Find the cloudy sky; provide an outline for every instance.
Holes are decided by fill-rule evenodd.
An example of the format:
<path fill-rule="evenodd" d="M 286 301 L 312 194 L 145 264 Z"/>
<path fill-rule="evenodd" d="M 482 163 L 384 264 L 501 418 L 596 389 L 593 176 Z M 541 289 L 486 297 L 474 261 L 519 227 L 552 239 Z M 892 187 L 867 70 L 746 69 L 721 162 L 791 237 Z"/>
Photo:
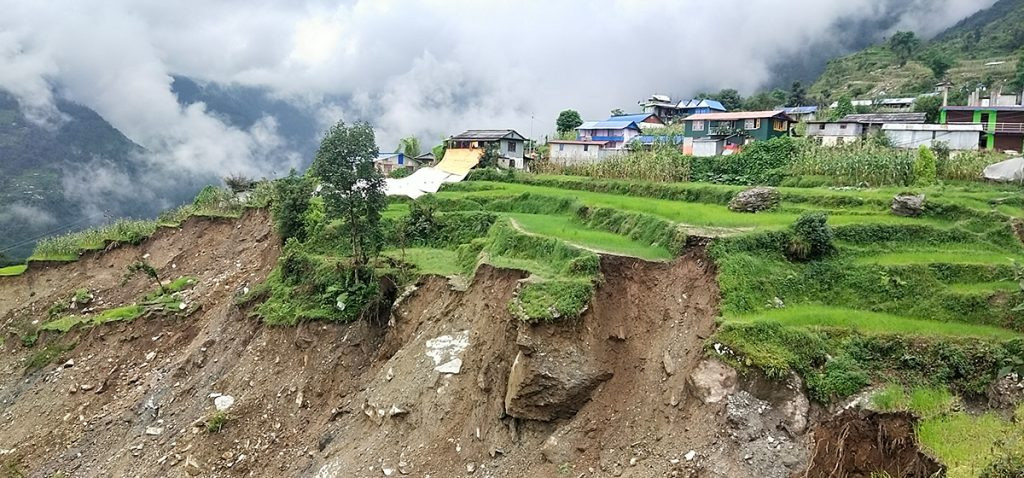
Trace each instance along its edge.
<path fill-rule="evenodd" d="M 995 0 L 719 0 L 712 2 L 684 0 L 498 1 L 443 0 L 425 1 L 362 0 L 335 2 L 318 1 L 98 0 L 0 0 L 0 88 L 16 94 L 23 110 L 41 124 L 60 124 L 53 100 L 56 94 L 93 108 L 122 132 L 165 160 L 190 170 L 260 172 L 281 161 L 275 122 L 269 118 L 246 130 L 227 125 L 197 104 L 181 108 L 170 90 L 171 74 L 190 76 L 194 80 L 265 87 L 276 95 L 307 108 L 326 125 L 340 119 L 366 119 L 375 125 L 382 148 L 391 148 L 400 136 L 417 135 L 426 143 L 467 128 L 512 128 L 539 137 L 551 131 L 558 110 L 572 107 L 586 118 L 602 118 L 613 108 L 635 110 L 637 100 L 654 92 L 687 95 L 702 89 L 736 88 L 747 94 L 769 82 L 771 66 L 782 58 L 842 47 L 863 39 L 841 38 L 836 25 L 870 23 L 882 17 L 897 18 L 888 30 L 909 29 L 928 37 Z"/>

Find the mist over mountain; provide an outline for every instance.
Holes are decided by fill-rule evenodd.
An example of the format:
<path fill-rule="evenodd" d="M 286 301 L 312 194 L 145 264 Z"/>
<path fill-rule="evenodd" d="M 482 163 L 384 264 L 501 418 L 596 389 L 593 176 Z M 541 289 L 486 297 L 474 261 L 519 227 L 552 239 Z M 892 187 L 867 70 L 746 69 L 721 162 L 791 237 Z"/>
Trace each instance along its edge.
<path fill-rule="evenodd" d="M 381 148 L 389 151 L 402 136 L 417 135 L 425 146 L 467 128 L 514 128 L 541 138 L 552 130 L 558 110 L 574 107 L 586 118 L 600 118 L 613 108 L 635 110 L 637 100 L 657 91 L 682 96 L 733 86 L 745 94 L 767 86 L 812 79 L 832 56 L 848 53 L 897 29 L 911 29 L 930 37 L 994 0 L 865 0 L 839 1 L 799 0 L 787 3 L 728 0 L 711 4 L 676 2 L 629 4 L 603 0 L 584 9 L 569 3 L 390 2 L 386 1 L 249 3 L 88 1 L 63 3 L 0 1 L 0 92 L 4 92 L 0 131 L 0 181 L 5 187 L 0 199 L 0 229 L 0 250 L 15 258 L 23 258 L 37 235 L 83 227 L 119 216 L 144 217 L 189 200 L 200 187 L 232 174 L 271 178 L 308 165 L 323 130 L 338 120 L 372 122 Z"/>

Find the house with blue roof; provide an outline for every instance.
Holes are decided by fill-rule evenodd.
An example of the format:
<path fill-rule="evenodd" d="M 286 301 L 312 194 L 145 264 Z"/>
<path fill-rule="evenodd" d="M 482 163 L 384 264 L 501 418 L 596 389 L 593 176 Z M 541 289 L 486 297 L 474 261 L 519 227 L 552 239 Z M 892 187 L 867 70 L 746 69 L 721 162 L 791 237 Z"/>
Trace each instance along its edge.
<path fill-rule="evenodd" d="M 701 114 L 725 112 L 728 110 L 718 101 L 707 99 L 697 99 L 683 100 L 676 102 L 666 95 L 652 95 L 652 97 L 638 103 L 645 113 L 651 113 L 656 115 L 666 122 L 672 122 L 694 114 Z"/>
<path fill-rule="evenodd" d="M 664 127 L 665 123 L 660 117 L 653 113 L 642 113 L 638 114 L 612 115 L 605 121 L 633 121 L 643 128 L 651 128 Z"/>
<path fill-rule="evenodd" d="M 609 156 L 623 153 L 631 141 L 640 136 L 642 132 L 638 122 L 631 119 L 621 119 L 625 116 L 615 116 L 603 121 L 588 121 L 576 128 L 577 136 L 576 140 L 548 140 L 550 158 L 554 161 L 566 164 L 585 162 L 597 162 Z"/>

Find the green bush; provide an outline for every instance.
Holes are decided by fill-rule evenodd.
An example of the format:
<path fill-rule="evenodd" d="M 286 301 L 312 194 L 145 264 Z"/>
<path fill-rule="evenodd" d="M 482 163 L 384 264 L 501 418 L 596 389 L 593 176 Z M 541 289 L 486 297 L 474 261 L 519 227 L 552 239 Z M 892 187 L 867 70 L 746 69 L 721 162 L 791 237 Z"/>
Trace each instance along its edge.
<path fill-rule="evenodd" d="M 935 183 L 937 173 L 936 160 L 935 156 L 927 146 L 921 145 L 918 150 L 916 159 L 913 164 L 913 172 L 915 180 L 915 184 L 924 185 L 930 185 Z"/>
<path fill-rule="evenodd" d="M 807 212 L 798 217 L 793 227 L 793 232 L 798 240 L 805 244 L 806 250 L 806 256 L 800 259 L 815 259 L 823 257 L 835 251 L 834 236 L 831 228 L 827 223 L 827 215 L 822 212 Z"/>
<path fill-rule="evenodd" d="M 1008 452 L 1002 454 L 991 463 L 984 468 L 979 475 L 980 478 L 1018 478 L 1024 476 L 1024 453 L 1016 452 Z"/>
<path fill-rule="evenodd" d="M 289 175 L 274 182 L 274 197 L 271 204 L 271 213 L 278 233 L 283 243 L 290 238 L 295 238 L 299 240 L 305 240 L 307 233 L 305 221 L 306 214 L 310 206 L 311 196 L 313 189 L 312 183 L 308 178 L 298 175 L 293 168 Z"/>
<path fill-rule="evenodd" d="M 393 170 L 388 173 L 388 177 L 394 179 L 398 179 L 410 176 L 414 171 L 412 168 L 406 167 L 398 168 Z"/>

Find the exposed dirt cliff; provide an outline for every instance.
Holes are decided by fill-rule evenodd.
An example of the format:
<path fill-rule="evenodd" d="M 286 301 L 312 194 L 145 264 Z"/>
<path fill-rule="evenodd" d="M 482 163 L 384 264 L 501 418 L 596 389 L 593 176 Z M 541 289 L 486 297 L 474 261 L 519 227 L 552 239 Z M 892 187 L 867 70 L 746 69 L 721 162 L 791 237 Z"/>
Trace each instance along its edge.
<path fill-rule="evenodd" d="M 7 335 L 0 360 L 0 460 L 6 472 L 37 476 L 200 476 L 445 477 L 470 475 L 495 477 L 592 476 L 666 477 L 803 476 L 812 449 L 807 428 L 814 417 L 798 381 L 768 386 L 705 357 L 704 342 L 714 329 L 718 298 L 715 268 L 699 246 L 669 264 L 618 257 L 602 258 L 603 281 L 589 310 L 576 322 L 530 326 L 515 320 L 505 307 L 527 274 L 482 266 L 464 291 L 440 277 L 425 277 L 401 296 L 387 325 L 309 323 L 287 328 L 266 327 L 234 304 L 239 291 L 266 278 L 280 251 L 265 213 L 256 210 L 237 221 L 192 219 L 179 228 L 162 230 L 144 244 L 87 255 L 75 263 L 37 267 L 17 278 L 0 278 L 0 321 Z M 23 346 L 17 334 L 28 324 L 45 320 L 48 308 L 85 287 L 94 294 L 96 309 L 129 303 L 153 287 L 142 277 L 123 282 L 125 265 L 143 256 L 166 278 L 193 276 L 198 282 L 182 298 L 197 310 L 185 318 L 146 317 L 58 334 L 45 331 L 33 347 Z M 66 351 L 39 370 L 25 370 L 42 350 Z M 826 454 L 818 453 L 814 474 L 829 468 Z"/>

